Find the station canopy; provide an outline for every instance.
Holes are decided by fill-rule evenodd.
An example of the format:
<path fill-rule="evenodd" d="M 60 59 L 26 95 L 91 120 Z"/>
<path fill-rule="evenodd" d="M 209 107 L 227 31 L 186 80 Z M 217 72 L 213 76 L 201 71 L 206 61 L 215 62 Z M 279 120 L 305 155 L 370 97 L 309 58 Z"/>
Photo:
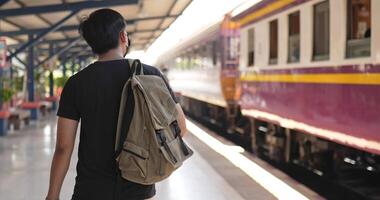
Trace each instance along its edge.
<path fill-rule="evenodd" d="M 168 28 L 191 2 L 193 0 L 47 0 L 0 0 L 0 37 L 6 39 L 8 48 L 8 58 L 13 58 L 20 59 L 18 56 L 27 52 L 28 48 L 35 47 L 35 55 L 40 62 L 51 59 L 51 54 L 58 58 L 76 56 L 91 56 L 91 50 L 79 35 L 78 30 L 78 26 L 81 20 L 92 12 L 98 9 L 107 7 L 115 10 L 121 13 L 124 17 L 127 23 L 127 29 L 132 43 L 131 50 L 145 50 L 161 35 L 164 30 Z"/>

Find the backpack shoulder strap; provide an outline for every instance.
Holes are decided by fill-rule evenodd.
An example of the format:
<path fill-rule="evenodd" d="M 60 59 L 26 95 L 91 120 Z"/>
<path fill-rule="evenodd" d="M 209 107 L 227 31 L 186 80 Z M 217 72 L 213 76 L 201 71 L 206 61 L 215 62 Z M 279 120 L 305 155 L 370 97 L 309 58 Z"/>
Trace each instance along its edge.
<path fill-rule="evenodd" d="M 115 152 L 116 154 L 119 150 L 119 147 L 123 146 L 120 140 L 120 137 L 122 133 L 123 121 L 125 115 L 124 114 L 125 112 L 128 94 L 128 91 L 131 86 L 131 82 L 129 78 L 127 82 L 124 86 L 122 91 L 120 103 L 119 110 L 117 126 L 115 141 Z"/>
<path fill-rule="evenodd" d="M 130 67 L 131 67 L 131 75 L 144 75 L 143 70 L 143 66 L 140 61 L 139 59 L 127 59 Z"/>
<path fill-rule="evenodd" d="M 129 64 L 129 66 L 131 69 L 131 73 L 129 78 L 126 83 L 125 83 L 122 91 L 119 109 L 119 113 L 118 118 L 116 135 L 115 140 L 115 147 L 114 149 L 116 154 L 118 154 L 124 142 L 121 139 L 126 137 L 122 137 L 127 134 L 127 130 L 123 130 L 124 127 L 123 124 L 125 120 L 123 120 L 125 116 L 124 113 L 125 113 L 128 94 L 130 92 L 132 92 L 131 87 L 131 78 L 135 75 L 143 75 L 143 67 L 141 63 L 138 59 L 127 59 Z"/>

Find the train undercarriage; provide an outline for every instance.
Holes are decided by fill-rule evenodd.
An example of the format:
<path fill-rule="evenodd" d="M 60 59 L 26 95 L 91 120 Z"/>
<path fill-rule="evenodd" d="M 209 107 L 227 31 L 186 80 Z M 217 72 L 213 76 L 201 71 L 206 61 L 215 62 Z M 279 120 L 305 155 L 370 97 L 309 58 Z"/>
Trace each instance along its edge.
<path fill-rule="evenodd" d="M 362 199 L 380 199 L 380 156 L 355 149 L 329 141 L 295 130 L 287 129 L 273 123 L 258 119 L 245 117 L 241 114 L 240 109 L 237 105 L 229 104 L 228 108 L 213 105 L 194 99 L 186 97 L 181 97 L 181 103 L 187 115 L 217 131 L 218 133 L 256 155 L 278 166 L 287 166 L 284 168 L 301 169 L 310 172 L 316 177 L 329 181 L 333 186 L 339 185 L 339 188 L 331 190 L 341 190 L 340 196 L 333 196 L 323 195 L 329 198 Z"/>

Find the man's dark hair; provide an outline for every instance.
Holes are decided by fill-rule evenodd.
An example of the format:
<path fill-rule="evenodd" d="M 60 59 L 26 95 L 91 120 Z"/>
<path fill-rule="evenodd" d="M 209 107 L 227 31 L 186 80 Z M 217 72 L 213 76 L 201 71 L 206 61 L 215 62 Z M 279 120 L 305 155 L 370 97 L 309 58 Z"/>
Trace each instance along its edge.
<path fill-rule="evenodd" d="M 83 38 L 84 38 L 95 54 L 101 54 L 105 53 L 110 50 L 116 48 L 119 44 L 119 35 L 122 30 L 126 27 L 126 23 L 124 19 L 121 14 L 111 9 L 99 9 L 90 14 L 88 18 L 84 19 L 79 26 L 79 31 Z"/>

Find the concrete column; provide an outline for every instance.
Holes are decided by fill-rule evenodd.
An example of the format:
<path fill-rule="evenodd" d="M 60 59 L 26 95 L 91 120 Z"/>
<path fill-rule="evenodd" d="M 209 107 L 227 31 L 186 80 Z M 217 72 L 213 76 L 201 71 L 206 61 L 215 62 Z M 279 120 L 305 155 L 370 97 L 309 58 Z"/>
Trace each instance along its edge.
<path fill-rule="evenodd" d="M 7 133 L 7 117 L 5 111 L 1 110 L 3 109 L 3 102 L 2 95 L 0 92 L 0 136 L 5 136 Z M 0 67 L 0 79 L 2 79 L 3 75 L 3 69 L 4 68 Z M 3 81 L 1 81 L 0 84 L 0 91 L 2 91 L 3 87 Z"/>
<path fill-rule="evenodd" d="M 10 62 L 10 72 L 9 77 L 11 81 L 10 82 L 10 86 L 13 90 L 14 87 L 13 78 L 14 71 L 12 63 L 12 59 L 8 62 Z M 13 107 L 13 97 L 10 102 L 10 106 Z"/>
<path fill-rule="evenodd" d="M 1 79 L 0 86 L 0 92 L 2 92 L 3 88 L 3 79 L 2 81 L 3 77 L 3 69 L 4 68 L 0 67 L 0 81 Z M 3 103 L 2 94 L 0 94 L 0 111 L 1 111 L 3 107 Z"/>
<path fill-rule="evenodd" d="M 52 110 L 55 111 L 57 107 L 57 103 L 55 99 L 53 98 L 54 96 L 54 78 L 53 71 L 51 68 L 51 71 L 49 73 L 49 95 L 52 99 Z M 55 48 L 54 50 L 54 45 L 55 44 L 51 43 L 49 45 L 49 57 L 53 56 L 54 52 Z"/>
<path fill-rule="evenodd" d="M 53 71 L 50 71 L 49 74 L 49 95 L 50 97 L 54 97 L 54 78 Z M 56 110 L 57 108 L 57 104 L 56 100 L 53 100 L 52 103 L 52 110 Z"/>
<path fill-rule="evenodd" d="M 62 63 L 62 69 L 63 77 L 66 78 L 67 76 L 67 75 L 66 60 L 63 60 Z"/>
<path fill-rule="evenodd" d="M 34 48 L 32 45 L 28 50 L 28 58 L 27 75 L 27 79 L 28 97 L 28 102 L 32 102 L 31 103 L 35 102 L 35 97 L 34 74 Z M 30 109 L 31 113 L 31 119 L 33 120 L 37 120 L 38 118 L 38 108 L 31 107 Z M 31 33 L 29 36 L 29 41 L 31 41 L 33 40 L 33 36 Z"/>
<path fill-rule="evenodd" d="M 53 71 L 50 71 L 49 74 L 49 93 L 50 97 L 54 96 L 54 82 Z"/>
<path fill-rule="evenodd" d="M 76 61 L 74 58 L 72 61 L 71 70 L 73 76 L 75 73 L 75 69 Z"/>
<path fill-rule="evenodd" d="M 79 63 L 79 67 L 78 71 L 81 71 L 83 68 L 84 63 L 82 58 L 80 58 Z"/>

